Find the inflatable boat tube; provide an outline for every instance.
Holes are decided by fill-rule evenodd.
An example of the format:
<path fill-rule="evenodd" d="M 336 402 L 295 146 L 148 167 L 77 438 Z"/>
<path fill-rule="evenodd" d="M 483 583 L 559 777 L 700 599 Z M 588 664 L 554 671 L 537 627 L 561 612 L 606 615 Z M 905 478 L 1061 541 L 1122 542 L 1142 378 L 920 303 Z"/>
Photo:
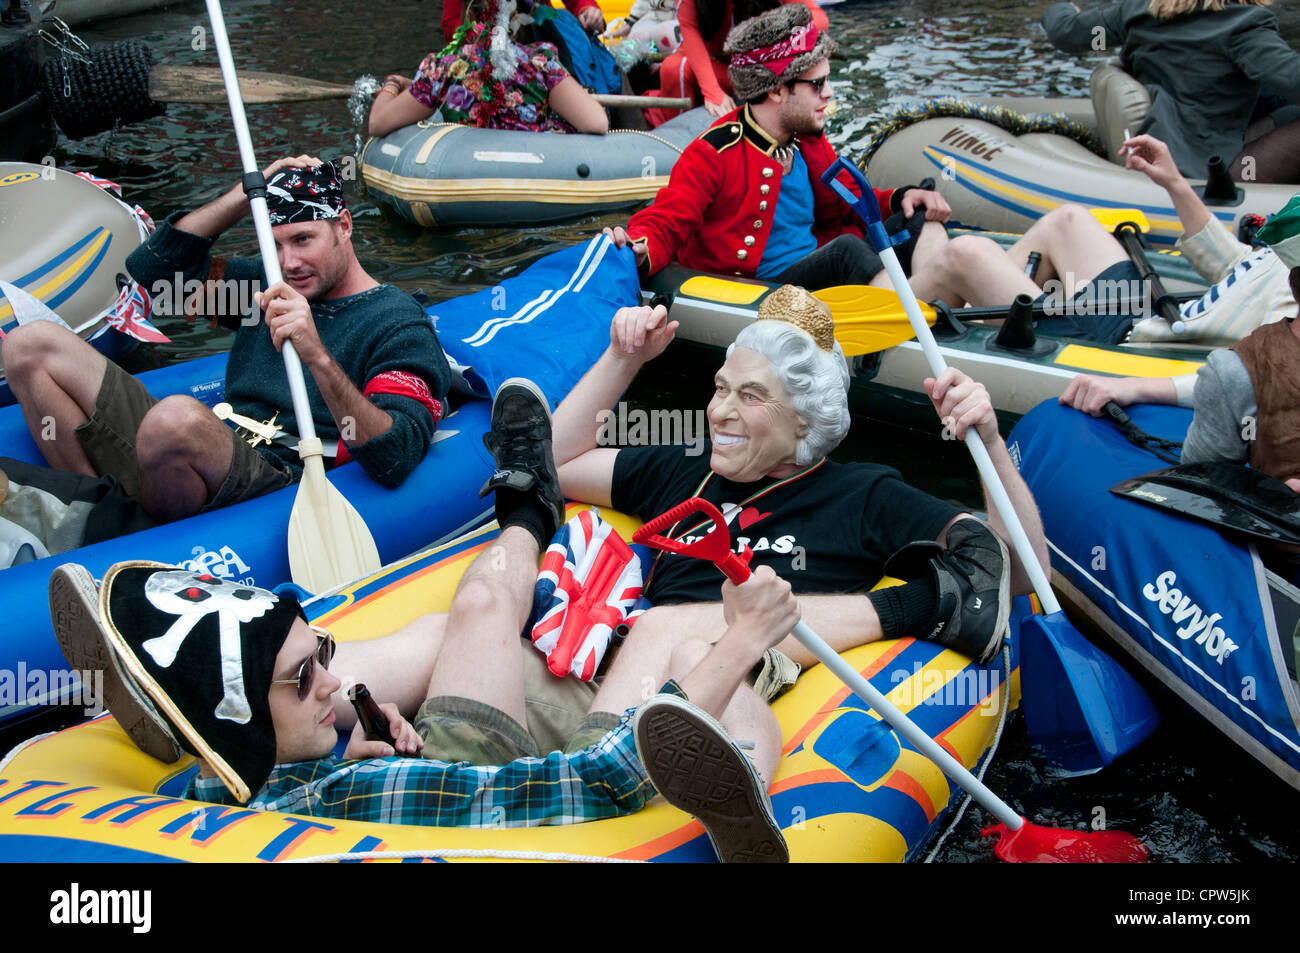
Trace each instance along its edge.
<path fill-rule="evenodd" d="M 603 136 L 482 129 L 448 123 L 422 122 L 367 142 L 362 153 L 362 175 L 367 186 L 404 217 L 417 224 L 432 227 L 522 225 L 544 223 L 631 207 L 652 198 L 665 184 L 678 155 L 712 120 L 702 107 L 683 114 L 649 132 L 615 131 Z"/>
<path fill-rule="evenodd" d="M 430 828 L 320 819 L 203 804 L 181 797 L 196 767 L 192 758 L 167 766 L 137 750 L 109 714 L 21 747 L 0 768 L 0 861 L 275 861 L 392 859 L 437 861 L 522 859 L 710 862 L 716 857 L 700 824 L 671 806 L 658 802 L 633 815 L 569 826 L 501 829 Z M 771 793 L 774 811 L 795 861 L 900 861 L 915 858 L 963 796 L 936 767 L 900 738 L 822 666 L 815 666 L 773 704 L 786 743 Z M 1009 678 L 1000 661 L 984 667 L 932 642 L 905 639 L 879 642 L 847 652 L 845 657 L 894 703 L 968 767 L 981 762 L 994 744 L 1007 712 L 1019 699 L 1019 655 L 1012 650 Z M 309 604 L 309 614 L 342 640 L 370 638 L 395 629 L 427 612 L 446 611 L 461 573 L 496 533 L 491 527 L 448 546 L 412 557 Z M 636 522 L 618 514 L 601 511 L 629 539 Z"/>

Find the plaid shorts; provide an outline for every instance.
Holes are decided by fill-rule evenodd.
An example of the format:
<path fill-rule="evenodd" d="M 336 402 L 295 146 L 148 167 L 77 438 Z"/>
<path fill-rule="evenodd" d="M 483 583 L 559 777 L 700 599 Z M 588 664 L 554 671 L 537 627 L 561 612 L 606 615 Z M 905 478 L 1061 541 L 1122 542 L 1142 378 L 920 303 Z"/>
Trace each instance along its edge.
<path fill-rule="evenodd" d="M 108 362 L 91 417 L 76 428 L 75 436 L 97 474 L 114 476 L 129 496 L 139 500 L 141 483 L 135 440 L 140 425 L 148 411 L 158 402 L 136 378 L 128 374 L 112 362 Z M 200 511 L 205 512 L 286 486 L 296 481 L 298 472 L 267 457 L 238 438 L 231 429 L 233 449 L 231 467 L 217 493 Z"/>

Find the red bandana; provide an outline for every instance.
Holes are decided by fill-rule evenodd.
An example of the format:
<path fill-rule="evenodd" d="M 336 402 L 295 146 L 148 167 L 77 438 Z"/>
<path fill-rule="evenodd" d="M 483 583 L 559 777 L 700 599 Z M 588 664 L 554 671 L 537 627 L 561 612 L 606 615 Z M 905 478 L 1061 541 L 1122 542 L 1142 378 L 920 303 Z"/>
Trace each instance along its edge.
<path fill-rule="evenodd" d="M 775 74 L 780 75 L 796 57 L 815 48 L 820 32 L 812 22 L 797 28 L 789 38 L 767 47 L 760 47 L 750 51 L 733 53 L 731 60 L 731 67 L 741 67 L 761 64 Z"/>

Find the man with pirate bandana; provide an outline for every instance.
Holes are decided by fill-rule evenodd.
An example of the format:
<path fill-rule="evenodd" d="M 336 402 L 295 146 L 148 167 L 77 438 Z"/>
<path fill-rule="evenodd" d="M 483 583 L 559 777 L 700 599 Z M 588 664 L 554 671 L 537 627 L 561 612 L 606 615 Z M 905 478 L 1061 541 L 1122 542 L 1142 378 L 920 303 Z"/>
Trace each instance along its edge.
<path fill-rule="evenodd" d="M 372 278 L 360 265 L 351 240 L 353 224 L 335 165 L 306 156 L 280 159 L 266 169 L 268 207 L 284 281 L 268 289 L 260 258 L 227 260 L 211 255 L 213 240 L 251 214 L 240 186 L 195 211 L 172 215 L 126 262 L 134 278 L 144 287 L 195 280 L 239 290 L 259 288 L 249 313 L 219 313 L 210 317 L 235 332 L 226 373 L 225 399 L 243 416 L 276 423 L 283 436 L 271 443 L 252 448 L 194 398 L 180 395 L 157 401 L 138 383 L 75 335 L 45 321 L 15 330 L 3 342 L 4 366 L 33 436 L 51 467 L 92 476 L 112 475 L 158 521 L 170 521 L 284 487 L 300 478 L 292 403 L 280 348 L 291 339 L 309 375 L 307 388 L 316 430 L 329 452 L 336 447 L 336 462 L 355 458 L 371 478 L 388 487 L 399 485 L 427 453 L 450 383 L 450 370 L 427 317 L 411 297 Z"/>
<path fill-rule="evenodd" d="M 843 284 L 889 285 L 881 262 L 864 238 L 860 220 L 819 178 L 836 158 L 823 130 L 832 98 L 829 58 L 837 46 L 828 33 L 818 30 L 806 5 L 791 2 L 738 24 L 728 36 L 724 51 L 732 56 L 728 72 L 740 108 L 722 117 L 687 147 L 672 169 L 669 184 L 623 228 L 605 229 L 620 247 L 631 242 L 639 266 L 652 275 L 675 259 L 688 268 L 797 285 L 812 290 Z M 880 204 L 907 220 L 912 240 L 898 247 L 906 270 L 918 269 L 947 238 L 942 225 L 951 209 L 939 193 L 910 186 L 876 193 Z"/>
<path fill-rule="evenodd" d="M 594 711 L 559 749 L 547 754 L 529 720 L 519 634 L 530 613 L 538 559 L 563 517 L 563 503 L 550 448 L 550 415 L 543 396 L 530 382 L 512 378 L 497 391 L 488 443 L 497 465 L 483 492 L 494 492 L 501 535 L 468 567 L 448 613 L 378 641 L 393 644 L 419 637 L 433 662 L 413 726 L 391 705 L 383 706 L 397 750 L 354 729 L 342 759 L 333 757 L 342 683 L 343 656 L 333 665 L 333 637 L 308 625 L 295 600 L 157 563 L 119 563 L 108 570 L 99 589 L 84 567 L 66 563 L 51 576 L 50 601 L 59 643 L 73 665 L 104 672 L 105 703 L 119 723 L 145 751 L 165 761 L 177 760 L 181 747 L 200 758 L 201 769 L 186 796 L 321 817 L 441 826 L 508 827 L 571 823 L 632 813 L 659 791 L 703 822 L 723 860 L 783 861 L 789 857 L 765 791 L 780 754 L 780 729 L 767 706 L 740 680 L 769 646 L 785 637 L 800 617 L 789 585 L 764 569 L 742 586 L 722 586 L 730 619 L 714 645 L 682 644 L 664 667 L 641 673 L 665 688 L 646 703 L 641 682 L 615 701 L 614 713 Z M 752 761 L 728 735 L 753 741 Z M 390 691 L 379 679 L 366 677 L 376 695 Z"/>

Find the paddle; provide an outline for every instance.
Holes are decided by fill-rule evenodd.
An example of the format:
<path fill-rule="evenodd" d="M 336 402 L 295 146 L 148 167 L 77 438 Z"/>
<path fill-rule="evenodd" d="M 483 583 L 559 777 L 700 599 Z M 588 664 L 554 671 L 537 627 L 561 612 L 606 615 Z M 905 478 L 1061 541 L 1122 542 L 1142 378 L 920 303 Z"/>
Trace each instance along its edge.
<path fill-rule="evenodd" d="M 159 103 L 217 104 L 226 101 L 227 97 L 222 71 L 216 68 L 169 65 L 159 65 L 149 68 L 148 93 L 150 99 Z M 245 71 L 239 78 L 239 86 L 244 103 L 260 104 L 313 101 L 350 98 L 356 90 L 352 85 L 333 83 L 281 73 Z M 593 98 L 604 107 L 656 107 L 689 109 L 693 103 L 687 99 L 611 94 L 593 94 Z"/>
<path fill-rule="evenodd" d="M 1001 835 L 994 854 L 1008 862 L 1141 862 L 1149 857 L 1146 848 L 1137 838 L 1119 831 L 1081 832 L 1038 826 L 1019 815 L 883 696 L 874 686 L 827 645 L 806 623 L 800 621 L 791 632 L 809 651 L 902 736 L 1000 821 Z M 746 546 L 741 556 L 732 552 L 730 534 L 723 516 L 712 503 L 695 496 L 640 527 L 633 535 L 634 542 L 674 553 L 712 561 L 734 584 L 741 585 L 752 575 L 748 563 L 753 552 Z M 709 531 L 693 543 L 663 537 L 658 533 L 693 513 L 701 513 L 713 523 Z"/>
<path fill-rule="evenodd" d="M 1259 471 L 1234 462 L 1183 464 L 1123 481 L 1111 488 L 1111 492 L 1231 531 L 1269 542 L 1300 546 L 1300 496 L 1283 483 Z"/>
<path fill-rule="evenodd" d="M 840 343 L 846 357 L 850 357 L 877 352 L 911 339 L 915 333 L 905 315 L 899 313 L 897 297 L 884 289 L 861 285 L 847 285 L 826 288 L 812 293 L 829 306 L 835 325 L 835 337 Z M 881 292 L 893 300 L 895 307 L 891 310 L 882 303 Z M 930 308 L 925 317 L 932 325 L 937 315 Z"/>
<path fill-rule="evenodd" d="M 300 436 L 299 453 L 305 468 L 289 521 L 288 536 L 290 571 L 294 582 L 319 594 L 381 566 L 377 548 L 365 523 L 347 500 L 329 482 L 324 474 L 322 441 L 316 436 L 301 363 L 291 342 L 285 341 L 282 351 Z M 265 181 L 255 160 L 224 21 L 220 0 L 206 0 L 244 171 L 245 190 L 249 197 L 261 254 L 269 283 L 273 285 L 283 280 L 265 198 Z"/>
<path fill-rule="evenodd" d="M 1179 311 L 1177 300 L 1165 290 L 1161 279 L 1151 265 L 1146 255 L 1142 235 L 1149 230 L 1149 223 L 1140 209 L 1124 208 L 1120 209 L 1090 209 L 1094 218 L 1105 227 L 1109 228 L 1124 249 L 1142 279 L 1147 285 L 1154 310 L 1164 318 L 1175 333 L 1182 333 L 1186 328 Z"/>
<path fill-rule="evenodd" d="M 1159 720 L 1153 704 L 1128 673 L 1083 638 L 1065 618 L 990 456 L 974 427 L 966 431 L 965 440 L 987 491 L 1008 533 L 1045 613 L 1032 616 L 1021 625 L 1024 670 L 1029 676 L 1021 681 L 1026 713 L 1051 731 L 1038 733 L 1056 759 L 1073 771 L 1095 770 L 1104 766 L 1151 734 Z M 937 377 L 947 368 L 882 224 L 874 192 L 861 171 L 840 157 L 821 176 L 865 222 L 867 231 L 904 306 L 933 374 Z M 836 178 L 847 171 L 857 183 L 862 197 L 856 196 Z"/>

